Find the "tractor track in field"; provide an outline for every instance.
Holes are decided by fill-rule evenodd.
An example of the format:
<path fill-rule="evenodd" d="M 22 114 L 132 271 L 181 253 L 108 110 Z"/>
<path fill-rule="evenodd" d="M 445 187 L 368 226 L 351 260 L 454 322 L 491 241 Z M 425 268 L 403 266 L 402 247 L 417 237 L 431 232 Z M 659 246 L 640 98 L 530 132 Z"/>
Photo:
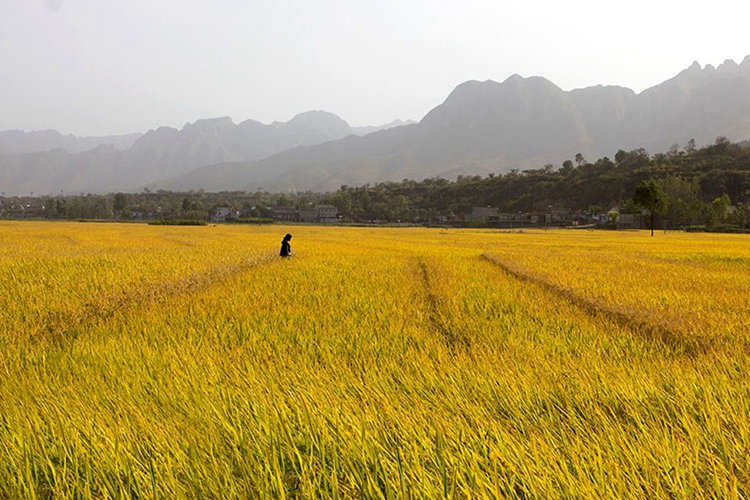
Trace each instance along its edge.
<path fill-rule="evenodd" d="M 264 257 L 257 260 L 250 260 L 227 263 L 191 273 L 181 278 L 169 281 L 153 283 L 104 296 L 98 300 L 86 303 L 80 308 L 74 311 L 51 311 L 46 313 L 43 326 L 31 338 L 38 342 L 45 340 L 60 343 L 75 339 L 82 327 L 106 320 L 140 306 L 162 303 L 173 297 L 196 292 L 240 275 L 250 270 L 267 265 L 276 259 Z"/>
<path fill-rule="evenodd" d="M 577 294 L 572 290 L 561 285 L 524 272 L 496 258 L 486 254 L 481 254 L 481 258 L 494 266 L 506 274 L 520 281 L 535 284 L 551 294 L 563 299 L 591 316 L 604 318 L 649 340 L 655 340 L 681 351 L 692 357 L 710 352 L 716 347 L 711 340 L 701 337 L 688 337 L 684 333 L 665 324 L 656 324 L 645 321 L 636 316 L 601 304 Z"/>
<path fill-rule="evenodd" d="M 427 265 L 424 261 L 419 261 L 419 274 L 427 303 L 428 311 L 428 319 L 430 327 L 439 335 L 452 354 L 456 354 L 459 351 L 468 351 L 471 346 L 471 341 L 466 335 L 448 328 L 442 318 L 441 310 L 440 297 L 434 290 Z"/>

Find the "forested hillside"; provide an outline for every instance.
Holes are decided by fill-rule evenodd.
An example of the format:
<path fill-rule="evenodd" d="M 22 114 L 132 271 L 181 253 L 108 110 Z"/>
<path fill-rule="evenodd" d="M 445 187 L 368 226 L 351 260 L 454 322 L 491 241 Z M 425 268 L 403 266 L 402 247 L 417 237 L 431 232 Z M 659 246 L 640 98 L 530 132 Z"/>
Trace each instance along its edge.
<path fill-rule="evenodd" d="M 394 221 L 426 223 L 452 218 L 460 221 L 476 207 L 496 207 L 500 212 L 544 213 L 557 208 L 604 213 L 614 208 L 622 212 L 637 211 L 631 200 L 635 186 L 644 179 L 657 179 L 671 201 L 667 220 L 670 227 L 680 227 L 711 215 L 716 199 L 740 213 L 750 204 L 750 142 L 734 143 L 720 137 L 710 146 L 697 149 L 692 141 L 681 148 L 676 146 L 664 153 L 650 155 L 643 149 L 617 152 L 613 160 L 606 157 L 590 162 L 580 154 L 559 166 L 547 165 L 540 168 L 485 176 L 463 176 L 454 181 L 438 178 L 374 184 L 357 187 L 341 186 L 337 191 L 328 193 L 283 193 L 227 191 L 217 193 L 197 192 L 148 191 L 99 195 L 44 197 L 0 197 L 0 217 L 7 218 L 116 219 L 208 219 L 219 206 L 227 206 L 239 211 L 242 217 L 266 218 L 277 207 L 301 209 L 323 203 L 336 205 L 342 221 Z"/>
<path fill-rule="evenodd" d="M 500 212 L 544 212 L 553 207 L 566 207 L 574 210 L 605 211 L 615 208 L 632 209 L 630 200 L 636 185 L 643 179 L 659 179 L 670 198 L 675 224 L 682 224 L 701 215 L 705 206 L 726 193 L 733 204 L 747 204 L 750 199 L 750 147 L 748 143 L 733 143 L 719 137 L 714 144 L 696 150 L 692 141 L 682 149 L 674 147 L 665 153 L 650 155 L 643 149 L 616 152 L 614 160 L 606 157 L 590 162 L 580 155 L 558 167 L 547 165 L 541 168 L 486 176 L 464 176 L 453 182 L 438 178 L 428 179 L 418 182 L 411 180 L 360 187 L 343 187 L 325 198 L 345 212 L 351 212 L 355 218 L 398 219 L 428 218 L 437 214 L 467 214 L 476 206 L 496 206 Z"/>

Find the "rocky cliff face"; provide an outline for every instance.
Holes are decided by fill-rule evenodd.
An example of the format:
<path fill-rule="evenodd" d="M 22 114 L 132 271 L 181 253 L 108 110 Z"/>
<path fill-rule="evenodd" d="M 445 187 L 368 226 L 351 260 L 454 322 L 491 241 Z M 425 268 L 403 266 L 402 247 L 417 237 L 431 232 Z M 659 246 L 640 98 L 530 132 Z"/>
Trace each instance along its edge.
<path fill-rule="evenodd" d="M 32 191 L 39 193 L 126 191 L 135 190 L 167 178 L 178 176 L 202 166 L 230 162 L 258 160 L 294 148 L 319 144 L 363 132 L 351 128 L 346 121 L 331 113 L 323 111 L 310 111 L 297 115 L 287 122 L 278 122 L 268 125 L 249 119 L 236 125 L 229 117 L 200 120 L 187 124 L 181 129 L 162 127 L 143 134 L 96 138 L 78 138 L 62 135 L 55 131 L 29 133 L 17 131 L 0 132 L 0 181 L 6 194 L 27 194 Z M 106 158 L 96 148 L 104 145 L 113 146 Z"/>
<path fill-rule="evenodd" d="M 750 55 L 740 65 L 728 60 L 717 68 L 695 63 L 673 78 L 638 94 L 624 87 L 598 86 L 566 92 L 544 78 L 513 75 L 503 82 L 464 82 L 418 123 L 375 132 L 362 137 L 341 118 L 323 111 L 311 111 L 296 116 L 288 122 L 265 125 L 250 119 L 236 125 L 228 118 L 201 120 L 179 129 L 163 127 L 146 133 L 125 150 L 74 152 L 57 149 L 51 152 L 0 156 L 0 180 L 6 193 L 135 190 L 145 186 L 168 189 L 336 189 L 340 185 L 437 176 L 452 177 L 462 174 L 482 174 L 559 164 L 579 153 L 590 159 L 640 147 L 656 153 L 694 138 L 699 145 L 712 142 L 720 135 L 735 141 L 750 139 Z"/>
<path fill-rule="evenodd" d="M 565 155 L 573 145 L 587 144 L 590 140 L 580 113 L 568 94 L 547 80 L 539 77 L 525 78 L 515 75 L 500 84 L 493 81 L 477 82 L 468 82 L 457 87 L 442 104 L 427 114 L 420 124 L 426 134 L 439 137 L 454 152 L 452 156 L 471 154 L 483 159 L 501 158 L 510 164 L 538 157 L 546 152 Z"/>
<path fill-rule="evenodd" d="M 720 135 L 735 141 L 750 138 L 750 60 L 749 56 L 740 65 L 729 61 L 716 68 L 694 64 L 670 80 L 638 94 L 629 89 L 615 86 L 599 86 L 565 92 L 544 78 L 512 76 L 502 83 L 470 81 L 458 86 L 443 103 L 428 113 L 419 124 L 365 137 L 356 144 L 339 141 L 338 147 L 329 144 L 285 153 L 251 164 L 233 166 L 248 187 L 261 186 L 267 189 L 335 189 L 339 185 L 439 176 L 452 177 L 461 174 L 485 174 L 489 172 L 506 172 L 514 168 L 539 168 L 549 163 L 557 165 L 579 153 L 590 159 L 614 155 L 618 149 L 628 150 L 643 147 L 652 152 L 664 151 L 674 144 L 683 145 L 692 138 L 699 144 L 711 143 Z M 191 182 L 200 184 L 200 176 L 193 175 Z"/>

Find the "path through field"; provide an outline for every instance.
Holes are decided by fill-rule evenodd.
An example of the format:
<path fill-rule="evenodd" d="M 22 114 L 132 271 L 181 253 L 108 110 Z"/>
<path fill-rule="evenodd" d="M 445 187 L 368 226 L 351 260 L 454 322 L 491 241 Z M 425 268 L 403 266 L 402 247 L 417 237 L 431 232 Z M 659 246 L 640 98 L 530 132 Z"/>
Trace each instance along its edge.
<path fill-rule="evenodd" d="M 750 496 L 750 241 L 745 236 L 561 231 L 504 232 L 472 230 L 248 226 L 179 227 L 114 224 L 4 222 L 0 224 L 0 498 L 653 498 L 741 498 Z M 284 233 L 294 233 L 292 259 L 276 257 Z"/>

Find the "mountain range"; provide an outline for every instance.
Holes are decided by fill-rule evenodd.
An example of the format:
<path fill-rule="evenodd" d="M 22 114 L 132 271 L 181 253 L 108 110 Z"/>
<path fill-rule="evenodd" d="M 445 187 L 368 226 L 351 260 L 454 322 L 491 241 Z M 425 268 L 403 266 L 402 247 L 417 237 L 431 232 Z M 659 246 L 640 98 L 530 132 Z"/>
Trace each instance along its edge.
<path fill-rule="evenodd" d="M 86 137 L 64 136 L 56 131 L 31 132 L 11 131 L 0 132 L 0 190 L 8 195 L 35 193 L 39 194 L 132 191 L 140 190 L 154 182 L 182 174 L 200 166 L 239 160 L 250 161 L 264 158 L 289 149 L 312 145 L 353 135 L 363 134 L 411 123 L 398 120 L 385 125 L 372 127 L 353 127 L 336 115 L 323 111 L 308 111 L 297 115 L 288 122 L 275 122 L 268 125 L 249 119 L 236 125 L 229 117 L 201 120 L 187 124 L 181 129 L 162 127 L 142 134 L 102 137 Z"/>
<path fill-rule="evenodd" d="M 721 135 L 733 141 L 750 139 L 750 55 L 739 64 L 729 60 L 717 67 L 694 63 L 674 77 L 640 93 L 618 86 L 595 86 L 566 92 L 545 78 L 513 75 L 504 81 L 468 81 L 456 87 L 444 101 L 416 123 L 397 122 L 381 127 L 352 128 L 338 116 L 322 111 L 305 112 L 284 123 L 262 124 L 251 119 L 236 125 L 228 118 L 201 120 L 179 129 L 163 127 L 145 134 L 99 138 L 97 147 L 84 152 L 86 140 L 75 141 L 70 135 L 46 142 L 56 149 L 31 150 L 32 138 L 19 132 L 0 132 L 0 190 L 7 194 L 134 191 L 144 188 L 178 190 L 336 190 L 339 186 L 438 176 L 448 178 L 561 164 L 579 153 L 590 159 L 614 155 L 615 151 L 642 148 L 656 153 L 691 140 L 707 145 Z"/>

